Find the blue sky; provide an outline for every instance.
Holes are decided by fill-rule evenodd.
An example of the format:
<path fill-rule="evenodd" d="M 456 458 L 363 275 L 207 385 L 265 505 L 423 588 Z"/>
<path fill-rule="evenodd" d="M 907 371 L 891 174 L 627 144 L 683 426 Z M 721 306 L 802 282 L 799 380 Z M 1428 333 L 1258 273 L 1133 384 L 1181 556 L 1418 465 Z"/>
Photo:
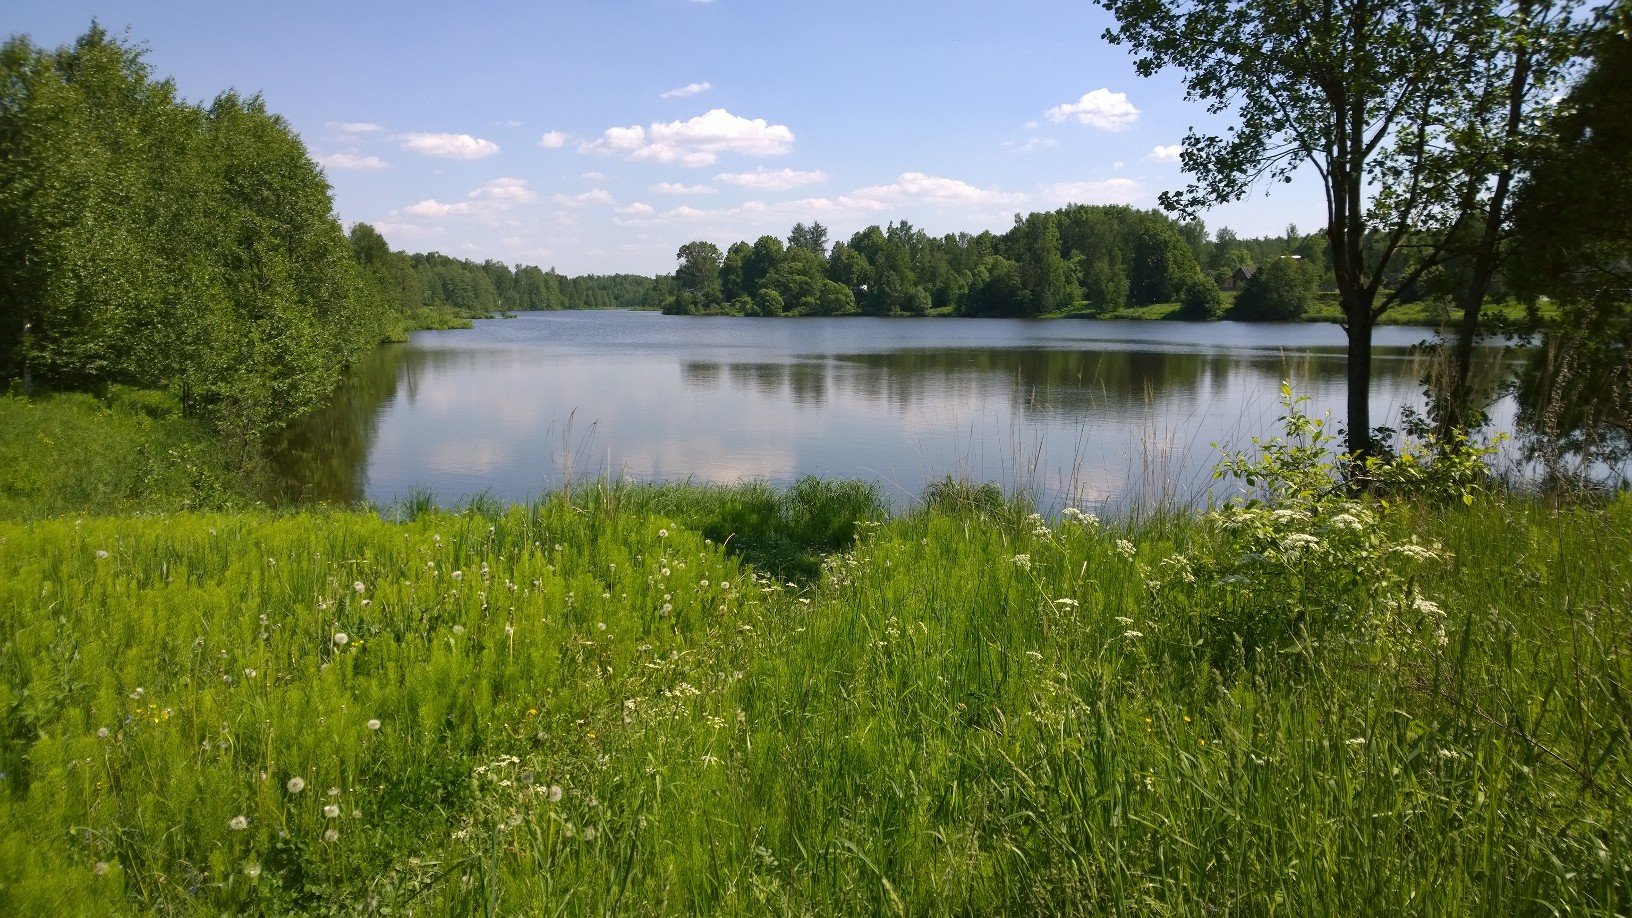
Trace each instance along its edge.
<path fill-rule="evenodd" d="M 299 132 L 333 184 L 338 217 L 377 226 L 396 248 L 555 267 L 568 274 L 672 271 L 677 247 L 696 238 L 726 245 L 818 219 L 838 240 L 869 224 L 904 219 L 934 234 L 1007 228 L 1015 214 L 1076 203 L 1155 206 L 1158 192 L 1182 185 L 1176 147 L 1189 127 L 1222 124 L 1185 100 L 1178 74 L 1139 78 L 1126 51 L 1100 39 L 1110 17 L 1090 2 L 911 0 L 581 0 L 543 3 L 133 2 L 126 0 L 12 0 L 0 6 L 0 30 L 52 48 L 71 41 L 95 20 L 149 47 L 148 62 L 195 102 L 227 89 L 258 93 Z M 1312 231 L 1324 219 L 1318 184 L 1302 180 L 1205 215 L 1210 230 L 1227 225 L 1242 235 L 1279 234 L 1290 221 Z"/>

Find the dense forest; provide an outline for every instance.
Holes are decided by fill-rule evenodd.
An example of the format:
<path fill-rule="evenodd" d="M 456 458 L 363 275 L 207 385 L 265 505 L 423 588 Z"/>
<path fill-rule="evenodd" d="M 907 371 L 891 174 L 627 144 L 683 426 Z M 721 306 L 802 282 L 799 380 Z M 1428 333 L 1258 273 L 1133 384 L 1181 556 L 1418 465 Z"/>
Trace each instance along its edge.
<path fill-rule="evenodd" d="M 795 225 L 786 242 L 772 236 L 732 244 L 725 252 L 705 240 L 688 243 L 679 250 L 676 275 L 659 280 L 661 308 L 673 314 L 724 313 L 743 315 L 949 315 L 1027 317 L 1064 314 L 1108 315 L 1130 308 L 1176 303 L 1175 318 L 1295 319 L 1307 310 L 1331 273 L 1323 239 L 1289 227 L 1284 237 L 1242 239 L 1226 228 L 1211 239 L 1200 220 L 1177 222 L 1161 213 L 1122 206 L 1075 206 L 1017 217 L 1008 232 L 932 236 L 904 221 L 864 229 L 828 248 L 827 231 L 820 223 Z M 1241 292 L 1233 307 L 1223 292 Z"/>
<path fill-rule="evenodd" d="M 534 267 L 393 252 L 375 229 L 360 223 L 347 235 L 334 215 L 330 185 L 295 132 L 258 97 L 225 92 L 206 105 L 181 100 L 172 81 L 154 77 L 140 50 L 94 26 L 70 47 L 48 51 L 19 36 L 0 48 L 0 334 L 0 378 L 16 380 L 24 391 L 102 390 L 119 385 L 164 393 L 222 437 L 250 452 L 265 435 L 323 403 L 346 367 L 383 340 L 399 340 L 412 328 L 446 327 L 504 310 L 639 306 L 653 284 L 649 278 L 627 275 L 570 278 Z"/>

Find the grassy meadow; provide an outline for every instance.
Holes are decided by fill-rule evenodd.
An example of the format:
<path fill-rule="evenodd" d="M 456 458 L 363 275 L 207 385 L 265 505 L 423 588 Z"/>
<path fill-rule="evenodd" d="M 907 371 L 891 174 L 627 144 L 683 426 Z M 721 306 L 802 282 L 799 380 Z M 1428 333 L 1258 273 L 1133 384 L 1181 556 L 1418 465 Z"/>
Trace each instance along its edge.
<path fill-rule="evenodd" d="M 214 513 L 67 516 L 0 526 L 0 912 L 84 914 L 1626 914 L 1632 907 L 1631 769 L 1632 500 L 1566 507 L 1488 494 L 1444 510 L 1411 502 L 1280 506 L 1108 526 L 1080 513 L 1046 521 L 986 490 L 947 483 L 922 510 L 885 520 L 854 485 L 805 483 L 802 490 L 599 487 L 525 507 L 412 512 Z M 787 532 L 814 550 L 790 551 Z"/>

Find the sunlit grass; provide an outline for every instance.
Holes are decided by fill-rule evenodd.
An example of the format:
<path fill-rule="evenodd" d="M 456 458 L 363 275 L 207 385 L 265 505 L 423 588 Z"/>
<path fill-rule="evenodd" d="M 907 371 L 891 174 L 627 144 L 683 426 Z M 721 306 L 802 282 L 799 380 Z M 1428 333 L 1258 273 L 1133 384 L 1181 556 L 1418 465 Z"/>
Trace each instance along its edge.
<path fill-rule="evenodd" d="M 949 913 L 1611 914 L 1631 908 L 1626 634 L 1632 626 L 1632 502 L 1560 510 L 1494 497 L 1454 511 L 1411 510 L 1408 526 L 1453 559 L 1423 570 L 1419 587 L 1449 611 L 1449 641 L 1387 654 L 1360 642 L 1301 647 L 1247 668 L 1186 651 L 1146 582 L 1159 557 L 1203 550 L 1218 537 L 1194 518 L 1131 532 L 1071 518 L 1047 525 L 1011 505 L 971 500 L 860 528 L 861 541 L 803 584 L 758 576 L 703 529 L 701 495 L 609 489 L 537 508 L 461 514 L 425 510 L 408 523 L 357 513 L 66 519 L 0 526 L 0 709 L 4 715 L 0 912 L 359 913 Z"/>

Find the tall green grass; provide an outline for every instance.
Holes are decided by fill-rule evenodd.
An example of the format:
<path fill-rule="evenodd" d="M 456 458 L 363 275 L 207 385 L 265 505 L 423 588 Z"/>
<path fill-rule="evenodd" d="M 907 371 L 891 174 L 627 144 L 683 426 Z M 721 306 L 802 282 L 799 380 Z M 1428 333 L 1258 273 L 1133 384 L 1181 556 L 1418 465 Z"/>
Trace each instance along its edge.
<path fill-rule="evenodd" d="M 163 393 L 115 386 L 101 399 L 85 393 L 60 393 L 36 399 L 0 395 L 0 519 L 42 518 L 70 513 L 160 511 L 229 506 L 245 502 L 241 476 L 204 430 L 181 416 L 180 404 Z"/>
<path fill-rule="evenodd" d="M 1564 508 L 1492 496 L 1447 511 L 1398 505 L 1389 524 L 1442 550 L 1410 584 L 1446 610 L 1447 641 L 1290 640 L 1249 661 L 1192 648 L 1195 609 L 1240 597 L 1235 586 L 1199 575 L 1186 605 L 1163 600 L 1175 552 L 1200 558 L 1236 543 L 1200 516 L 1130 530 L 1074 516 L 1050 524 L 1011 505 L 971 497 L 880 522 L 839 486 L 822 486 L 837 547 L 806 581 L 768 576 L 734 553 L 734 520 L 768 531 L 797 522 L 796 504 L 736 493 L 609 488 L 531 508 L 422 511 L 403 523 L 364 514 L 186 514 L 0 524 L 0 913 L 347 914 L 1626 914 L 1632 907 L 1627 635 L 1632 634 L 1632 501 Z"/>

